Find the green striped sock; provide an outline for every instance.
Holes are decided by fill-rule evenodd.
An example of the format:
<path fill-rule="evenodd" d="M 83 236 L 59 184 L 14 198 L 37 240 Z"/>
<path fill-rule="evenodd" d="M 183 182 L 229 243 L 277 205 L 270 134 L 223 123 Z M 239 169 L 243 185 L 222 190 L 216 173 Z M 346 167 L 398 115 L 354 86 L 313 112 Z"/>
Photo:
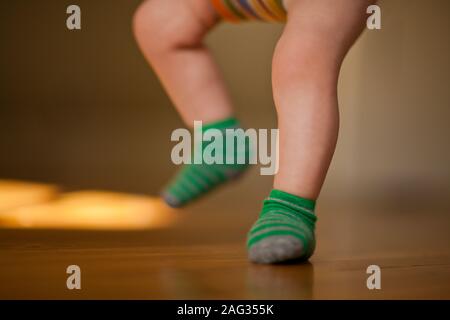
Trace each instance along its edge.
<path fill-rule="evenodd" d="M 261 212 L 259 218 L 253 226 L 248 235 L 247 245 L 250 261 L 258 263 L 277 263 L 295 259 L 306 260 L 313 254 L 315 247 L 315 223 L 317 219 L 314 213 L 315 201 L 306 199 L 278 190 L 274 189 L 265 201 Z"/>
<path fill-rule="evenodd" d="M 208 130 L 215 129 L 220 130 L 224 143 L 222 153 L 224 164 L 208 164 L 204 162 L 201 164 L 195 164 L 192 160 L 190 164 L 185 164 L 174 178 L 163 191 L 162 195 L 167 204 L 173 207 L 180 207 L 205 194 L 220 185 L 239 176 L 248 168 L 249 158 L 249 140 L 245 137 L 245 146 L 239 145 L 239 141 L 234 138 L 235 144 L 235 149 L 227 148 L 226 142 L 228 134 L 225 129 L 240 129 L 239 122 L 234 118 L 229 118 L 222 121 L 207 124 L 202 126 L 202 133 L 205 134 Z M 199 147 L 197 152 L 202 152 L 210 144 L 214 141 L 204 141 L 200 149 Z M 240 153 L 245 154 L 245 160 L 244 164 L 238 164 L 237 160 Z M 225 163 L 227 157 L 234 159 L 234 164 L 228 164 Z"/>

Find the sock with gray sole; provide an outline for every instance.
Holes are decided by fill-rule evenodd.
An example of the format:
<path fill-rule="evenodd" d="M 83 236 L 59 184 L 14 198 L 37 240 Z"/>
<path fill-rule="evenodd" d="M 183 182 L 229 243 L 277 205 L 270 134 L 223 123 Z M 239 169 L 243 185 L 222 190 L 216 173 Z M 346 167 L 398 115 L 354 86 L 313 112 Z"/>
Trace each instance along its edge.
<path fill-rule="evenodd" d="M 314 236 L 315 224 L 317 219 L 314 213 L 315 205 L 315 201 L 306 199 L 278 190 L 274 189 L 264 201 L 262 210 L 258 219 L 251 229 L 248 235 L 247 245 L 249 258 L 252 262 L 265 264 L 285 262 L 292 260 L 306 260 L 313 254 L 315 247 L 315 234 Z"/>
<path fill-rule="evenodd" d="M 213 128 L 219 135 L 223 143 L 222 147 L 213 152 L 220 152 L 223 159 L 223 164 L 214 163 L 210 165 L 204 162 L 196 165 L 193 161 L 189 164 L 185 164 L 174 178 L 169 183 L 162 193 L 162 197 L 169 206 L 174 207 L 181 207 L 202 196 L 222 184 L 239 176 L 248 168 L 250 147 L 248 138 L 243 135 L 243 130 L 239 132 L 226 129 L 240 129 L 239 122 L 234 118 L 229 118 L 224 120 L 207 124 L 202 127 L 202 134 L 204 135 Z M 202 159 L 205 148 L 212 147 L 211 144 L 215 141 L 215 137 L 212 141 L 203 141 L 202 145 L 196 152 L 202 152 Z M 232 138 L 234 147 L 227 146 L 228 138 Z M 227 163 L 226 159 L 233 159 L 232 163 Z M 245 161 L 238 161 L 239 156 Z"/>

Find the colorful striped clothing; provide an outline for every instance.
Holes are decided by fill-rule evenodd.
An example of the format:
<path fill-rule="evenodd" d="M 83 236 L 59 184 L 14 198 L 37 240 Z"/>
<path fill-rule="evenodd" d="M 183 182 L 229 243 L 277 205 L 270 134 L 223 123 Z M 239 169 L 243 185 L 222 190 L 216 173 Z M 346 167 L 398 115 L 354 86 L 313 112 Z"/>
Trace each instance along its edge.
<path fill-rule="evenodd" d="M 285 22 L 287 17 L 287 13 L 283 4 L 283 0 L 211 0 L 212 3 L 217 12 L 226 20 L 235 23 L 246 21 L 256 20 L 270 22 Z"/>

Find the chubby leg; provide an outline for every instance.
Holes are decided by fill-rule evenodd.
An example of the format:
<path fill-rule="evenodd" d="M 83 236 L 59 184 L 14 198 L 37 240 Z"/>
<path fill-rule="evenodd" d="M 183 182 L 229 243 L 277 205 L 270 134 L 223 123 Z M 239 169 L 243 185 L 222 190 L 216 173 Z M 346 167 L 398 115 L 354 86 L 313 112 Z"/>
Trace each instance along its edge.
<path fill-rule="evenodd" d="M 280 163 L 279 171 L 275 178 L 274 187 L 270 197 L 265 201 L 261 216 L 250 232 L 249 237 L 249 256 L 252 261 L 266 263 L 283 261 L 298 258 L 309 258 L 313 253 L 315 244 L 314 233 L 315 217 L 314 213 L 315 201 L 319 194 L 335 149 L 338 134 L 339 118 L 337 96 L 337 83 L 341 64 L 346 54 L 363 29 L 366 15 L 366 7 L 375 1 L 365 0 L 287 0 L 288 22 L 276 48 L 273 60 L 273 82 L 274 98 L 278 116 L 280 135 Z"/>
<path fill-rule="evenodd" d="M 145 0 L 136 11 L 134 19 L 134 32 L 138 43 L 145 57 L 154 69 L 187 126 L 192 127 L 194 120 L 201 121 L 208 123 L 221 120 L 230 117 L 233 111 L 230 98 L 226 90 L 218 67 L 214 61 L 208 49 L 203 45 L 202 41 L 207 32 L 218 22 L 219 18 L 208 0 Z"/>
<path fill-rule="evenodd" d="M 134 30 L 136 38 L 144 55 L 154 69 L 187 126 L 192 127 L 195 121 L 203 121 L 203 134 L 211 129 L 220 130 L 224 136 L 225 141 L 226 129 L 239 127 L 239 123 L 232 116 L 233 111 L 230 98 L 225 88 L 220 72 L 209 51 L 202 43 L 204 36 L 219 20 L 209 0 L 147 0 L 140 6 L 135 15 L 134 22 Z M 231 164 L 202 164 L 185 164 L 161 193 L 164 199 L 171 207 L 180 207 L 205 194 L 216 187 L 239 175 L 247 169 L 247 165 Z M 237 151 L 229 151 L 224 151 L 223 157 L 237 156 Z M 208 143 L 204 143 L 197 152 L 205 149 Z"/>
<path fill-rule="evenodd" d="M 337 97 L 337 82 L 342 61 L 349 49 L 363 29 L 368 5 L 375 1 L 366 0 L 287 0 L 289 21 L 276 49 L 273 61 L 273 82 L 274 98 L 278 114 L 280 133 L 280 169 L 275 179 L 274 187 L 281 190 L 306 198 L 315 200 L 319 194 L 334 151 L 338 133 L 339 119 Z"/>

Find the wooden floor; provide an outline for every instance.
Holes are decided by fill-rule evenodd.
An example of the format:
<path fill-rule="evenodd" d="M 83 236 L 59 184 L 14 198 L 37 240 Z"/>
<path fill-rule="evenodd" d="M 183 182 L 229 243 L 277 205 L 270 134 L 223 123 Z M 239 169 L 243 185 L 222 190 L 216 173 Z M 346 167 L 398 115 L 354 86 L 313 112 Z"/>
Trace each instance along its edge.
<path fill-rule="evenodd" d="M 317 251 L 309 264 L 299 264 L 268 266 L 254 265 L 247 262 L 243 243 L 247 229 L 255 217 L 255 212 L 229 210 L 233 204 L 219 210 L 211 205 L 194 206 L 190 211 L 181 211 L 178 223 L 172 228 L 164 230 L 132 231 L 84 231 L 0 229 L 0 299 L 31 298 L 90 299 L 329 299 L 450 299 L 450 215 L 446 212 L 375 212 L 359 209 L 334 210 L 323 208 L 319 215 Z M 82 290 L 66 290 L 66 267 L 73 264 L 80 265 L 82 274 Z M 381 267 L 381 290 L 368 290 L 366 286 L 366 268 L 373 263 Z"/>

